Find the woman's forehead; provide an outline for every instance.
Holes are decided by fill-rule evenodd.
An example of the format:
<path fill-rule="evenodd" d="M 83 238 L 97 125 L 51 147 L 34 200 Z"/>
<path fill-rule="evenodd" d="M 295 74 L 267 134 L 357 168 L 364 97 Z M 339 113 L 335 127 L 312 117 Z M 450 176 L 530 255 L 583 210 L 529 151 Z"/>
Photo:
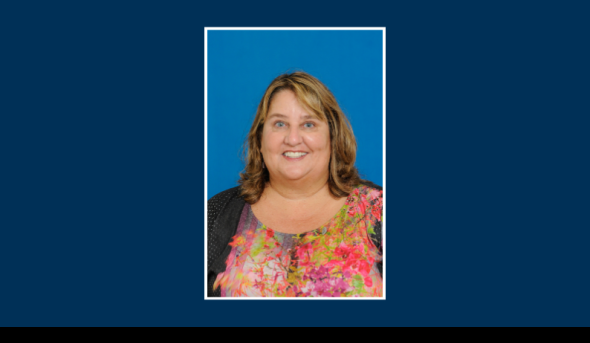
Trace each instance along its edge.
<path fill-rule="evenodd" d="M 308 103 L 308 98 L 299 96 L 290 90 L 282 90 L 273 96 L 269 105 L 266 117 L 266 121 L 274 117 L 282 117 L 287 119 L 295 113 L 301 120 L 317 119 L 322 121 L 326 121 L 322 113 L 312 109 L 312 105 Z"/>

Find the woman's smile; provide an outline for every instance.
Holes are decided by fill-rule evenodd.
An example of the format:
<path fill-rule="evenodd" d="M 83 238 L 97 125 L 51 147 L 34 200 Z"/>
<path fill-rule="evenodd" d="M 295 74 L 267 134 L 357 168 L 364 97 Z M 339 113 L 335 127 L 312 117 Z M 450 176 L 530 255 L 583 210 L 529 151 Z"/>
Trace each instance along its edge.
<path fill-rule="evenodd" d="M 296 161 L 299 160 L 303 159 L 308 153 L 306 152 L 298 152 L 286 151 L 288 152 L 284 152 L 283 155 L 288 160 Z"/>

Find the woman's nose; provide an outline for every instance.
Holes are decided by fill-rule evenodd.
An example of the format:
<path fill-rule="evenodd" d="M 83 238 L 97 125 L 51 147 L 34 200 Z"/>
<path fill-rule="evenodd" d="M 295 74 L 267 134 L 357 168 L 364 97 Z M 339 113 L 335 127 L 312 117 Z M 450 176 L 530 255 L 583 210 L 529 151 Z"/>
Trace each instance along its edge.
<path fill-rule="evenodd" d="M 298 128 L 291 128 L 288 132 L 287 136 L 286 137 L 286 143 L 292 146 L 300 144 L 302 140 L 301 134 Z"/>

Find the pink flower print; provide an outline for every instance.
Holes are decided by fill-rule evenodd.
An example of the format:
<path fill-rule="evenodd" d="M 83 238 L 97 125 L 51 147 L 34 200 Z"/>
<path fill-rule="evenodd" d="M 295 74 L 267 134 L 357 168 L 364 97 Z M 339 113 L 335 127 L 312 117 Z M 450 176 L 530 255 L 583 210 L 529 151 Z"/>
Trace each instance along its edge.
<path fill-rule="evenodd" d="M 342 279 L 337 279 L 335 283 L 335 288 L 341 293 L 347 292 L 353 289 L 352 288 L 352 287 Z"/>
<path fill-rule="evenodd" d="M 257 281 L 254 285 L 254 287 L 258 289 L 262 293 L 264 293 L 265 285 L 266 284 L 262 281 Z"/>
<path fill-rule="evenodd" d="M 354 204 L 357 201 L 359 193 L 358 187 L 357 189 L 356 187 L 348 197 L 345 203 L 346 205 L 350 205 Z"/>
<path fill-rule="evenodd" d="M 360 260 L 358 263 L 358 269 L 362 276 L 366 278 L 370 274 L 371 270 L 371 266 L 368 262 L 364 260 Z"/>
<path fill-rule="evenodd" d="M 273 238 L 275 234 L 273 230 L 269 228 L 267 228 L 266 236 L 268 239 Z"/>
<path fill-rule="evenodd" d="M 352 249 L 343 242 L 342 242 L 339 247 L 337 247 L 334 251 L 334 255 L 335 257 L 339 257 L 340 259 L 344 260 L 348 259 L 348 257 L 352 251 Z"/>
<path fill-rule="evenodd" d="M 315 296 L 314 295 L 314 287 L 313 282 L 309 281 L 308 281 L 301 287 L 300 292 L 304 295 L 310 296 L 309 295 Z M 317 297 L 317 294 L 316 295 Z"/>
<path fill-rule="evenodd" d="M 238 236 L 240 237 L 233 237 L 233 241 L 228 244 L 233 247 L 244 245 L 246 243 L 246 239 L 242 236 Z"/>
<path fill-rule="evenodd" d="M 360 212 L 357 206 L 356 206 L 352 204 L 349 207 L 348 212 L 347 212 L 350 217 L 354 217 L 356 214 Z"/>
<path fill-rule="evenodd" d="M 360 196 L 359 206 L 360 208 L 360 213 L 364 215 L 366 212 L 366 208 L 369 207 L 369 203 L 365 195 L 364 194 Z"/>
<path fill-rule="evenodd" d="M 374 200 L 379 198 L 381 195 L 382 191 L 381 191 L 377 189 L 372 189 L 368 195 L 368 197 L 370 200 Z"/>
<path fill-rule="evenodd" d="M 308 243 L 298 247 L 296 253 L 299 261 L 299 265 L 302 266 L 307 266 L 311 264 L 311 258 L 313 251 L 313 249 L 311 243 Z"/>
<path fill-rule="evenodd" d="M 335 252 L 337 254 L 342 252 L 341 257 L 345 262 L 342 268 L 344 275 L 355 275 L 359 274 L 365 277 L 369 275 L 371 271 L 372 264 L 368 262 L 364 256 L 364 245 L 357 245 L 359 246 L 348 247 L 346 250 L 341 247 L 337 248 Z"/>
<path fill-rule="evenodd" d="M 381 219 L 381 207 L 377 205 L 374 205 L 371 210 L 371 211 L 372 216 L 377 220 L 375 221 L 380 221 Z"/>
<path fill-rule="evenodd" d="M 321 266 L 319 268 L 315 268 L 309 271 L 304 279 L 306 282 L 304 286 L 301 290 L 304 294 L 310 295 L 316 297 L 339 297 L 343 293 L 353 290 L 353 288 L 340 278 L 332 277 L 329 272 L 328 268 Z"/>
<path fill-rule="evenodd" d="M 349 205 L 348 214 L 350 217 L 354 217 L 357 214 L 364 216 L 366 209 L 369 205 L 369 203 L 365 195 L 361 195 L 360 198 L 357 199 Z"/>
<path fill-rule="evenodd" d="M 326 263 L 324 264 L 327 269 L 334 272 L 338 270 L 339 269 L 335 269 L 336 267 L 343 267 L 341 266 L 345 263 L 342 260 L 338 259 L 331 259 Z M 338 268 L 340 269 L 342 268 Z"/>

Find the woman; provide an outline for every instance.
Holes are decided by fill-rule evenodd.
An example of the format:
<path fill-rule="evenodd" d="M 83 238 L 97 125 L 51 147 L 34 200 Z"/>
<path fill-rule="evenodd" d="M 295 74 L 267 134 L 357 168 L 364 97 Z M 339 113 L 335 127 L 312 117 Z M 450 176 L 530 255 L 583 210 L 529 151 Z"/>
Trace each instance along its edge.
<path fill-rule="evenodd" d="M 260 103 L 248 137 L 246 167 L 239 182 L 241 186 L 219 193 L 208 201 L 208 297 L 381 297 L 383 293 L 381 230 L 383 195 L 381 187 L 360 179 L 354 164 L 356 152 L 356 142 L 348 121 L 331 93 L 319 80 L 301 71 L 276 77 L 267 89 Z"/>

